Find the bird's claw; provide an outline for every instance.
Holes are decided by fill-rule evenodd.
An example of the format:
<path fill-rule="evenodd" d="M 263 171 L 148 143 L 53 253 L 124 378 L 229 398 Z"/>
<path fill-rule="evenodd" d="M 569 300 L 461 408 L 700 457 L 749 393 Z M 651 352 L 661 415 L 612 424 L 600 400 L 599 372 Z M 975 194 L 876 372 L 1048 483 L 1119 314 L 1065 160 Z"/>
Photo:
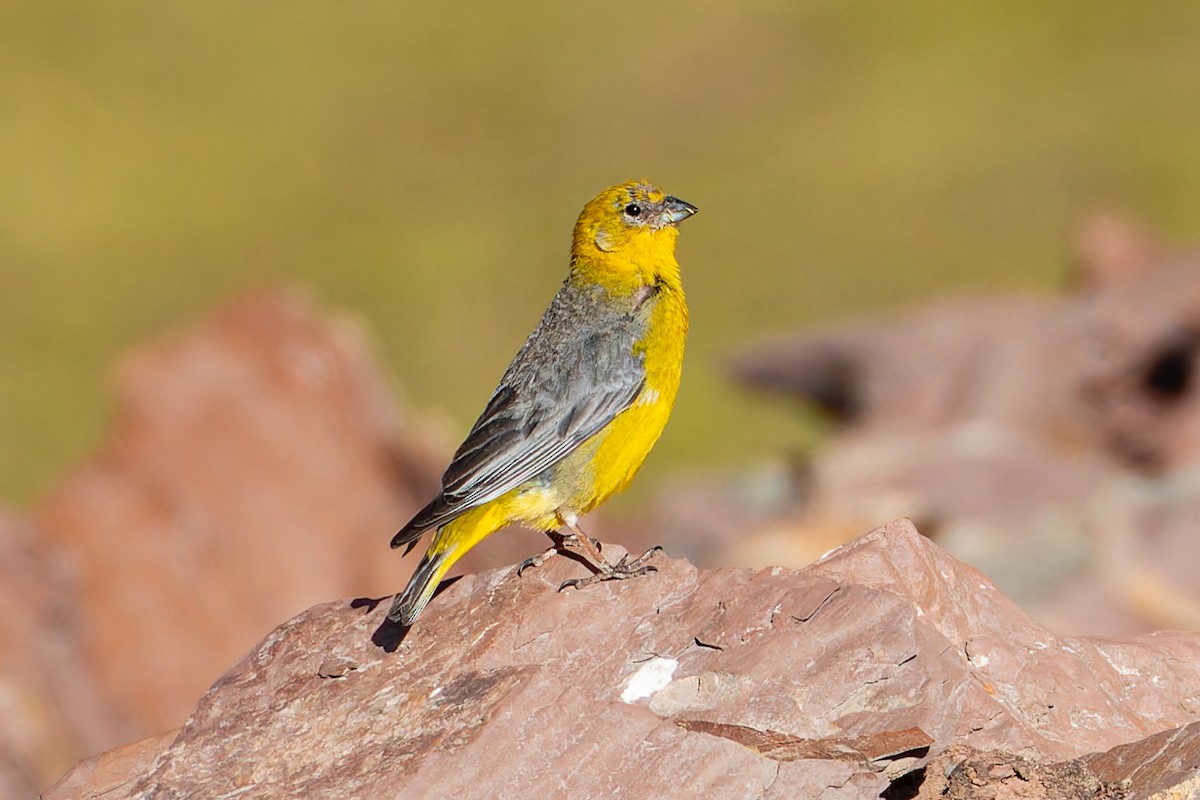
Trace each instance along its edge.
<path fill-rule="evenodd" d="M 516 576 L 520 577 L 526 569 L 533 567 L 540 567 L 551 558 L 559 554 L 559 550 L 557 546 L 552 546 L 546 550 L 530 557 L 521 562 L 516 569 Z"/>
<path fill-rule="evenodd" d="M 656 566 L 644 563 L 663 548 L 656 545 L 634 560 L 630 561 L 627 553 L 615 565 L 604 562 L 597 573 L 584 578 L 568 579 L 559 585 L 559 593 L 567 588 L 581 589 L 594 583 L 612 580 L 623 580 L 659 571 Z"/>
<path fill-rule="evenodd" d="M 657 568 L 651 566 L 643 568 L 642 565 L 657 553 L 663 551 L 662 545 L 655 545 L 649 549 L 635 560 L 626 564 L 628 558 L 628 554 L 621 559 L 618 565 L 625 565 L 627 569 L 636 573 L 640 575 L 642 570 L 649 571 L 657 571 Z"/>
<path fill-rule="evenodd" d="M 590 582 L 590 579 L 569 579 L 560 584 L 557 592 L 561 592 L 570 587 L 576 588 L 580 588 Z"/>

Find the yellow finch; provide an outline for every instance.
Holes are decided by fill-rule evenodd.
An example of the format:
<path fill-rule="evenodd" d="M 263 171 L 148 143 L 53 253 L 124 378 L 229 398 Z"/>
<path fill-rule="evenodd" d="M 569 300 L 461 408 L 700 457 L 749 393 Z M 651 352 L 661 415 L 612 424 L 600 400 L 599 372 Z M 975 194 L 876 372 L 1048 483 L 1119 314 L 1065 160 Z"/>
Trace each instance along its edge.
<path fill-rule="evenodd" d="M 425 608 L 442 577 L 461 556 L 490 534 L 513 522 L 551 533 L 565 528 L 560 544 L 580 548 L 598 572 L 590 578 L 565 583 L 579 587 L 595 581 L 631 577 L 654 569 L 643 564 L 656 548 L 637 559 L 611 564 L 601 556 L 598 545 L 579 529 L 576 519 L 628 484 L 656 442 L 670 414 L 679 384 L 689 317 L 674 252 L 679 223 L 698 210 L 642 180 L 608 188 L 585 206 L 574 228 L 568 276 L 539 323 L 512 361 L 487 405 L 443 475 L 440 493 L 390 541 L 393 548 L 407 543 L 411 551 L 426 529 L 437 529 L 420 564 L 388 613 L 389 619 L 409 626 Z M 539 564 L 556 551 L 552 548 L 521 565 Z"/>

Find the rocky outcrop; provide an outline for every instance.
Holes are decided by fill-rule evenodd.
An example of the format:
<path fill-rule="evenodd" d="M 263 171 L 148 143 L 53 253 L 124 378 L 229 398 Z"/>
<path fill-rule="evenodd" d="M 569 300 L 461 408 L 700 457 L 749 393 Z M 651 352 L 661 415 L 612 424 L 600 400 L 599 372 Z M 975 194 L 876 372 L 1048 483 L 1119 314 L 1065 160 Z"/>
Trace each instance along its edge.
<path fill-rule="evenodd" d="M 1079 797 L 1136 797 L 1196 779 L 1195 725 L 1200 719 L 1200 634 L 1177 632 L 1124 640 L 1063 638 L 1036 624 L 973 568 L 954 561 L 903 520 L 862 537 L 803 570 L 700 570 L 682 559 L 659 558 L 659 572 L 638 579 L 558 592 L 559 582 L 586 574 L 584 566 L 564 556 L 518 578 L 511 569 L 468 576 L 444 588 L 411 630 L 385 622 L 386 598 L 337 602 L 311 608 L 273 631 L 210 688 L 178 733 L 86 767 L 43 795 L 49 800 L 94 793 L 88 775 L 102 774 L 107 798 L 211 796 L 294 797 L 696 797 L 727 798 L 1007 796 L 969 793 L 1006 779 L 1067 781 Z"/>

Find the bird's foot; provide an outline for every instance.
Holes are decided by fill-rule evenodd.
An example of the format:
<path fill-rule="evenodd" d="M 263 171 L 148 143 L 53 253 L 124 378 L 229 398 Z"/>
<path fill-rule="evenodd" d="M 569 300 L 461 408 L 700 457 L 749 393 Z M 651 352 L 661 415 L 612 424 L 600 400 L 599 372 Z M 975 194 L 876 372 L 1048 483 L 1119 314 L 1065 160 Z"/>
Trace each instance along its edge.
<path fill-rule="evenodd" d="M 636 577 L 653 572 L 657 572 L 657 567 L 644 563 L 649 559 L 664 548 L 656 545 L 634 560 L 630 561 L 627 553 L 617 564 L 610 564 L 602 558 L 597 565 L 598 572 L 586 578 L 571 579 L 563 582 L 559 588 L 560 592 L 569 587 L 577 589 L 581 589 L 595 583 L 612 580 L 623 580 Z"/>
<path fill-rule="evenodd" d="M 586 552 L 587 548 L 580 545 L 578 537 L 574 534 L 563 536 L 551 533 L 550 536 L 555 543 L 544 551 L 524 560 L 516 569 L 516 574 L 519 578 L 527 568 L 538 568 L 555 556 L 564 554 L 566 548 L 580 548 Z M 598 539 L 587 537 L 598 553 L 602 546 Z"/>
<path fill-rule="evenodd" d="M 643 565 L 656 554 L 663 551 L 662 545 L 655 545 L 631 562 L 626 563 L 628 558 L 628 554 L 622 558 L 618 565 L 625 564 L 628 569 L 633 570 L 639 570 L 644 569 Z M 651 571 L 657 571 L 657 568 L 651 567 Z"/>

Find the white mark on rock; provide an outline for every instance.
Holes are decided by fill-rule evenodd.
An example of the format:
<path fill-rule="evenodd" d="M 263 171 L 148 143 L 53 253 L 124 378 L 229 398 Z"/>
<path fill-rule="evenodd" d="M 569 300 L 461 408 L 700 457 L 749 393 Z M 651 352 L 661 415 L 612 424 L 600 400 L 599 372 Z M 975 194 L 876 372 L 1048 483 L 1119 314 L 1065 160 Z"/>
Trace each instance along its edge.
<path fill-rule="evenodd" d="M 840 545 L 824 552 L 814 563 L 819 563 L 827 559 L 828 557 L 842 549 Z"/>
<path fill-rule="evenodd" d="M 435 698 L 440 695 L 443 691 L 445 687 L 439 686 L 431 691 L 428 697 L 431 699 Z"/>
<path fill-rule="evenodd" d="M 1140 677 L 1141 673 L 1136 667 L 1126 666 L 1115 661 L 1108 651 L 1102 647 L 1098 647 L 1097 650 L 1116 672 L 1123 676 L 1134 677 Z"/>
<path fill-rule="evenodd" d="M 678 661 L 669 658 L 655 657 L 642 665 L 629 679 L 621 695 L 622 702 L 632 703 L 640 699 L 651 696 L 666 687 L 671 681 L 673 674 L 679 665 Z"/>

